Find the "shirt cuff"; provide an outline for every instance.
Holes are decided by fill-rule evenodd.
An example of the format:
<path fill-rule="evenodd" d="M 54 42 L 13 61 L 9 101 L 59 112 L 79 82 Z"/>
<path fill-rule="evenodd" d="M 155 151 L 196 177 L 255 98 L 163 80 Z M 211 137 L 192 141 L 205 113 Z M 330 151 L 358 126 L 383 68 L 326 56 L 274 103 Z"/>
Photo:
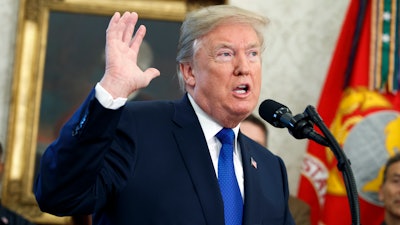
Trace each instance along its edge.
<path fill-rule="evenodd" d="M 112 109 L 114 110 L 119 108 L 126 104 L 127 98 L 123 98 L 119 97 L 115 99 L 113 99 L 112 95 L 106 90 L 98 83 L 97 83 L 95 87 L 95 96 L 102 106 L 108 109 Z"/>

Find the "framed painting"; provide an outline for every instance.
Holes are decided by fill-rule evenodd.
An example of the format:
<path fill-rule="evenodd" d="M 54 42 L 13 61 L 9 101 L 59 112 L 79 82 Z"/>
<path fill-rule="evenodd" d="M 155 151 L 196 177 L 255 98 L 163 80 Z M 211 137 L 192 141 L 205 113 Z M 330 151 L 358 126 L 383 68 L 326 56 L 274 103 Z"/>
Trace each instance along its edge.
<path fill-rule="evenodd" d="M 104 55 L 105 33 L 109 20 L 114 12 L 134 11 L 139 13 L 139 23 L 147 26 L 147 33 L 140 51 L 138 64 L 144 68 L 155 67 L 161 71 L 161 76 L 152 81 L 148 87 L 140 91 L 138 95 L 132 96 L 132 100 L 161 99 L 176 99 L 181 95 L 175 75 L 175 60 L 180 24 L 186 13 L 192 9 L 202 5 L 225 4 L 225 1 L 163 0 L 156 1 L 148 0 L 36 0 L 21 0 L 20 5 L 15 64 L 12 88 L 12 99 L 10 108 L 6 149 L 6 165 L 2 188 L 2 204 L 19 213 L 36 224 L 71 224 L 70 217 L 57 217 L 40 211 L 33 194 L 33 185 L 39 164 L 40 157 L 45 149 L 56 137 L 60 128 L 66 120 L 76 109 L 101 77 L 104 70 Z"/>

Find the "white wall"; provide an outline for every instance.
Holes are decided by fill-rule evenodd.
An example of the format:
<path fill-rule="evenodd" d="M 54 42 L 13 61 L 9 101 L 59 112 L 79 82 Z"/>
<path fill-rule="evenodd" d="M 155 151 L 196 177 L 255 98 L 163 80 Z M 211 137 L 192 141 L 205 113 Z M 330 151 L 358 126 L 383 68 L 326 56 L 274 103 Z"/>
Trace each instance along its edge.
<path fill-rule="evenodd" d="M 266 33 L 267 47 L 264 57 L 263 71 L 264 69 L 263 89 L 260 100 L 271 98 L 288 106 L 294 114 L 302 112 L 308 104 L 316 106 L 320 92 L 335 44 L 349 0 L 328 0 L 324 1 L 306 0 L 229 0 L 229 4 L 236 5 L 266 15 L 271 21 L 269 29 Z M 18 6 L 18 0 L 0 0 L 0 13 L 2 17 L 0 24 L 1 33 L 0 38 L 0 140 L 3 144 L 6 140 L 7 120 L 9 107 L 14 53 Z M 289 174 L 290 189 L 293 194 L 297 192 L 299 173 L 302 157 L 305 151 L 307 142 L 303 140 L 296 140 L 289 135 L 286 129 L 277 129 L 270 126 L 270 133 L 269 146 L 271 150 L 282 157 L 286 163 Z"/>
<path fill-rule="evenodd" d="M 6 139 L 7 126 L 8 120 L 8 114 L 10 101 L 11 85 L 13 69 L 14 51 L 15 45 L 15 41 L 17 22 L 18 6 L 19 0 L 0 0 L 0 15 L 2 15 L 2 19 L 0 21 L 0 86 L 0 141 L 4 147 Z"/>

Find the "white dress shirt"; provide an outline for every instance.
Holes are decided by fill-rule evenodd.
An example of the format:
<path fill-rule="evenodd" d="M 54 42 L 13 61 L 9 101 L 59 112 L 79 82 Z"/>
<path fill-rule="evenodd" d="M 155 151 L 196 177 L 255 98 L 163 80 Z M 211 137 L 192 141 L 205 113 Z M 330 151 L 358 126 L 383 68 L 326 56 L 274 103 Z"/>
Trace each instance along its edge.
<path fill-rule="evenodd" d="M 206 140 L 217 177 L 218 177 L 218 160 L 220 152 L 222 145 L 216 136 L 216 135 L 223 127 L 216 122 L 210 117 L 200 108 L 189 94 L 188 95 L 189 99 L 192 105 L 197 116 L 203 131 Z M 242 196 L 242 199 L 244 196 L 244 182 L 243 167 L 241 157 L 240 147 L 237 140 L 239 129 L 239 125 L 234 128 L 232 128 L 235 134 L 234 149 L 233 159 L 234 161 L 235 173 Z"/>

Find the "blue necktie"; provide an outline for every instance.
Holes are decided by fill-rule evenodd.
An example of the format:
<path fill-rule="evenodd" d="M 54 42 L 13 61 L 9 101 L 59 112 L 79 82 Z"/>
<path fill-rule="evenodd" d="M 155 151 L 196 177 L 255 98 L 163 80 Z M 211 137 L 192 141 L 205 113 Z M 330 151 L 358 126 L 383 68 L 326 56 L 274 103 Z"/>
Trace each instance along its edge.
<path fill-rule="evenodd" d="M 236 177 L 234 169 L 233 159 L 234 139 L 234 134 L 233 129 L 223 128 L 216 136 L 222 144 L 218 164 L 218 179 L 224 204 L 225 225 L 241 225 L 242 221 L 243 201 Z"/>

